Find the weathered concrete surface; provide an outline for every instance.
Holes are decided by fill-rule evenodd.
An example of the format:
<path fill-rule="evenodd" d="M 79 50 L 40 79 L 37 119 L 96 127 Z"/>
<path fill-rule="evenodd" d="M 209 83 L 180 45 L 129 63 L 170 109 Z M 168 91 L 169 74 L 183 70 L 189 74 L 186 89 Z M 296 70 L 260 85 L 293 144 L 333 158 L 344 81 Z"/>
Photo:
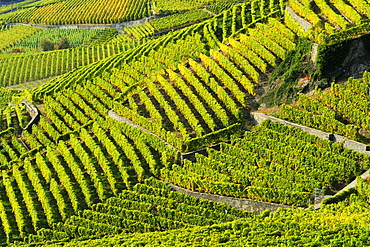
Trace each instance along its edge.
<path fill-rule="evenodd" d="M 34 118 L 39 115 L 39 112 L 36 106 L 27 101 L 23 101 L 23 104 L 25 104 L 27 112 L 30 114 L 31 118 Z"/>
<path fill-rule="evenodd" d="M 203 193 L 195 192 L 179 187 L 175 185 L 169 184 L 175 191 L 187 194 L 191 196 L 215 202 L 226 204 L 239 209 L 249 211 L 258 214 L 265 210 L 274 211 L 280 208 L 290 208 L 290 206 L 258 201 L 254 201 L 249 199 L 229 197 L 217 195 Z"/>
<path fill-rule="evenodd" d="M 319 45 L 316 43 L 314 43 L 312 47 L 311 56 L 311 61 L 315 64 L 316 64 L 318 55 L 318 49 Z"/>
<path fill-rule="evenodd" d="M 216 16 L 216 14 L 212 12 L 205 8 L 202 8 L 202 10 L 214 16 Z"/>
<path fill-rule="evenodd" d="M 350 189 L 351 188 L 355 187 L 357 184 L 357 179 L 354 180 L 349 184 L 345 187 L 336 193 L 335 195 L 331 196 L 325 196 L 325 198 L 333 197 L 333 196 L 337 195 L 342 192 Z M 363 179 L 365 179 L 369 177 L 369 170 L 365 172 L 361 175 L 359 176 Z M 318 203 L 314 205 L 314 209 L 318 209 L 321 208 L 321 203 Z"/>
<path fill-rule="evenodd" d="M 306 31 L 310 30 L 308 29 L 313 25 L 301 17 L 296 14 L 291 8 L 287 6 L 286 8 L 293 19 Z"/>

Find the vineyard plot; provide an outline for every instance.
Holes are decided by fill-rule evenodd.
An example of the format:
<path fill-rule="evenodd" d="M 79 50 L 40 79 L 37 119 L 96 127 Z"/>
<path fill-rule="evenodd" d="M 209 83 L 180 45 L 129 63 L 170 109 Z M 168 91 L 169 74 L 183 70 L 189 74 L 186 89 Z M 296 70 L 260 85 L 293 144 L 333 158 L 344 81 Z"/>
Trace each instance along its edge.
<path fill-rule="evenodd" d="M 252 132 L 245 132 L 244 137 L 233 139 L 230 144 L 226 143 L 221 143 L 219 151 L 211 148 L 207 148 L 207 155 L 195 154 L 196 162 L 185 160 L 183 167 L 174 164 L 171 169 L 163 168 L 160 173 L 163 180 L 191 190 L 208 193 L 237 197 L 243 197 L 258 200 L 301 206 L 311 204 L 315 189 L 320 189 L 332 194 L 340 184 L 347 184 L 368 168 L 369 157 L 344 148 L 339 145 L 329 141 L 321 140 L 298 129 L 267 120 L 259 126 L 255 126 Z"/>
<path fill-rule="evenodd" d="M 280 116 L 286 120 L 298 123 L 305 123 L 307 126 L 319 129 L 326 132 L 338 134 L 345 136 L 351 139 L 362 140 L 369 137 L 368 133 L 370 130 L 370 118 L 368 114 L 370 101 L 368 86 L 369 86 L 369 74 L 365 71 L 363 78 L 357 79 L 350 78 L 347 83 L 343 86 L 332 84 L 329 93 L 317 89 L 313 98 L 310 98 L 304 95 L 300 95 L 297 107 L 283 106 L 280 112 Z"/>
<path fill-rule="evenodd" d="M 224 205 L 200 199 L 193 198 L 187 195 L 172 191 L 168 185 L 163 184 L 156 179 L 152 179 L 145 180 L 145 184 L 138 184 L 131 190 L 125 190 L 117 197 L 111 197 L 104 202 L 92 205 L 91 209 L 82 211 L 79 215 L 68 218 L 65 222 L 54 225 L 53 229 L 43 229 L 36 235 L 31 235 L 29 241 L 37 242 L 38 241 L 56 240 L 61 237 L 71 239 L 86 236 L 105 234 L 107 235 L 127 233 L 138 233 L 160 231 L 198 226 L 204 226 L 227 221 L 232 221 L 242 217 L 248 218 L 253 216 L 250 212 L 243 211 Z"/>

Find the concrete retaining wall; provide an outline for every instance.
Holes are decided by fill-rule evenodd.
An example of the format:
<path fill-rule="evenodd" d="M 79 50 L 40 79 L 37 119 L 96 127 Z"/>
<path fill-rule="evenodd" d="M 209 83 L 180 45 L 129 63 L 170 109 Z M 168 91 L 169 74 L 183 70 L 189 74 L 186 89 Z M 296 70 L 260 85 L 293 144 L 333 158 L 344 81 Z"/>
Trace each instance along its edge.
<path fill-rule="evenodd" d="M 23 101 L 22 103 L 26 106 L 26 109 L 29 114 L 30 114 L 31 118 L 30 122 L 25 126 L 23 130 L 26 131 L 24 130 L 30 131 L 32 127 L 32 125 L 38 121 L 39 119 L 39 112 L 36 106 L 27 101 Z M 23 137 L 23 132 L 22 135 Z"/>
<path fill-rule="evenodd" d="M 308 31 L 312 25 L 312 24 L 307 21 L 301 17 L 296 14 L 291 8 L 287 6 L 286 8 L 293 19 L 306 31 Z"/>
<path fill-rule="evenodd" d="M 174 190 L 175 191 L 187 194 L 191 196 L 215 202 L 226 204 L 239 209 L 253 212 L 254 213 L 258 214 L 265 210 L 274 211 L 278 209 L 279 208 L 290 208 L 290 206 L 277 204 L 273 203 L 269 203 L 265 202 L 255 201 L 248 199 L 229 197 L 209 194 L 203 193 L 195 192 L 170 184 L 170 185 Z"/>
<path fill-rule="evenodd" d="M 255 124 L 260 124 L 263 120 L 268 119 L 277 122 L 281 123 L 288 126 L 297 127 L 310 134 L 317 136 L 322 139 L 329 140 L 333 141 L 337 143 L 342 143 L 344 147 L 355 151 L 361 153 L 365 154 L 370 155 L 370 151 L 366 151 L 368 149 L 370 150 L 370 146 L 367 145 L 356 141 L 351 140 L 343 136 L 335 134 L 328 133 L 308 127 L 301 125 L 293 123 L 261 113 L 257 113 L 253 112 L 255 113 L 251 113 L 253 120 L 254 118 Z"/>

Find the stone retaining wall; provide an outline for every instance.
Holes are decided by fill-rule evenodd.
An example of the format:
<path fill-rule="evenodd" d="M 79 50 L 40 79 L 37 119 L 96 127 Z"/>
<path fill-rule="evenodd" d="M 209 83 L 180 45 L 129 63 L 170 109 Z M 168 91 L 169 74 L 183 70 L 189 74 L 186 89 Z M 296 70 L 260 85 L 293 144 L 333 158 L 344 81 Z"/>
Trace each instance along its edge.
<path fill-rule="evenodd" d="M 258 201 L 254 201 L 249 199 L 229 197 L 210 194 L 195 192 L 186 189 L 170 184 L 170 185 L 175 191 L 187 194 L 191 196 L 216 202 L 226 204 L 239 209 L 249 211 L 258 214 L 265 210 L 274 211 L 280 208 L 290 208 L 290 206 Z"/>

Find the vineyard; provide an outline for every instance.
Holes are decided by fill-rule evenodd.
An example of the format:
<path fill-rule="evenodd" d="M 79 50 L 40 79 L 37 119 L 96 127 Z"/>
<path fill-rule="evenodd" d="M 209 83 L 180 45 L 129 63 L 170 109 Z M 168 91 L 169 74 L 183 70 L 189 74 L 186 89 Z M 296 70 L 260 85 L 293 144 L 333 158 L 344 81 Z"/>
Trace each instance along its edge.
<path fill-rule="evenodd" d="M 171 171 L 164 169 L 160 172 L 164 180 L 182 187 L 207 193 L 238 197 L 245 197 L 261 201 L 269 201 L 284 204 L 291 204 L 300 206 L 309 204 L 315 189 L 332 190 L 340 183 L 347 184 L 368 168 L 369 156 L 361 155 L 329 141 L 316 139 L 296 128 L 287 127 L 281 124 L 267 121 L 255 127 L 252 132 L 245 132 L 242 138 L 232 139 L 230 143 L 222 143 L 219 151 L 208 147 L 206 155 L 195 154 L 196 162 L 185 160 L 183 167 L 174 164 Z"/>
<path fill-rule="evenodd" d="M 149 2 L 145 0 L 129 0 L 121 1 L 117 0 L 111 1 L 107 5 L 105 1 L 99 0 L 87 0 L 83 1 L 67 0 L 60 1 L 54 0 L 42 0 L 35 3 L 27 4 L 17 11 L 0 15 L 0 20 L 4 23 L 10 23 L 25 22 L 30 23 L 50 25 L 83 24 L 110 24 L 139 19 L 149 16 Z"/>
<path fill-rule="evenodd" d="M 368 184 L 365 185 L 358 196 L 354 195 L 336 204 L 330 204 L 320 210 L 306 209 L 285 209 L 279 210 L 273 213 L 266 212 L 260 215 L 256 215 L 231 222 L 222 223 L 209 226 L 198 226 L 190 228 L 184 228 L 163 232 L 149 233 L 119 234 L 111 237 L 91 240 L 71 241 L 63 242 L 64 246 L 107 246 L 117 244 L 126 246 L 135 245 L 144 245 L 179 246 L 184 244 L 210 246 L 220 246 L 224 245 L 231 246 L 256 245 L 275 246 L 291 243 L 302 245 L 307 243 L 321 246 L 330 245 L 369 245 L 368 218 L 368 204 L 366 201 L 368 198 Z M 55 246 L 55 244 L 45 245 L 46 246 Z"/>
<path fill-rule="evenodd" d="M 31 27 L 20 25 L 12 28 L 6 29 L 5 30 L 1 32 L 1 37 L 2 37 L 0 45 L 0 51 L 2 51 L 14 45 L 18 42 L 42 30 L 38 29 L 40 28 Z"/>
<path fill-rule="evenodd" d="M 163 14 L 173 13 L 187 11 L 197 9 L 204 7 L 213 9 L 218 9 L 218 11 L 216 14 L 231 7 L 235 4 L 239 3 L 244 1 L 234 0 L 227 0 L 229 1 L 221 0 L 190 0 L 184 1 L 158 0 L 154 0 L 152 4 L 153 5 L 153 9 L 156 13 Z"/>
<path fill-rule="evenodd" d="M 0 74 L 2 78 L 0 82 L 2 86 L 9 86 L 24 83 L 30 81 L 46 78 L 62 74 L 77 68 L 88 65 L 129 49 L 135 45 L 133 44 L 119 44 L 121 45 L 107 44 L 104 43 L 99 45 L 83 46 L 73 49 L 67 49 L 34 53 L 35 52 L 24 53 L 0 54 Z"/>
<path fill-rule="evenodd" d="M 363 246 L 369 245 L 370 182 L 367 177 L 370 163 L 370 73 L 365 71 L 370 65 L 368 53 L 370 4 L 362 0 L 317 0 L 313 1 L 279 0 L 228 1 L 224 0 L 111 0 L 38 0 L 0 6 L 0 190 L 0 244 L 4 246 L 182 246 Z M 254 111 L 277 117 L 259 122 Z M 352 76 L 349 64 L 356 60 L 360 67 Z"/>
<path fill-rule="evenodd" d="M 296 123 L 305 123 L 305 125 L 319 129 L 328 132 L 342 135 L 350 138 L 359 140 L 367 138 L 370 130 L 370 117 L 368 114 L 370 102 L 370 93 L 368 89 L 370 80 L 369 75 L 366 71 L 362 79 L 356 79 L 350 78 L 343 87 L 337 84 L 332 84 L 330 88 L 330 93 L 323 92 L 318 88 L 312 98 L 302 94 L 299 98 L 296 107 L 285 105 L 281 108 L 280 115 L 283 118 Z M 352 124 L 347 124 L 349 122 Z"/>
<path fill-rule="evenodd" d="M 334 0 L 330 1 L 320 0 L 310 2 L 306 1 L 301 2 L 294 0 L 288 0 L 289 7 L 299 16 L 304 18 L 310 26 L 305 36 L 315 41 L 320 44 L 325 44 L 325 43 L 342 41 L 351 38 L 357 37 L 367 33 L 369 29 L 369 26 L 366 20 L 370 17 L 370 9 L 368 3 L 362 0 L 354 0 L 348 1 Z M 303 27 L 296 27 L 300 29 Z"/>
<path fill-rule="evenodd" d="M 98 35 L 98 33 L 102 31 L 97 30 L 73 29 L 75 30 L 67 29 L 47 29 L 38 33 L 28 38 L 23 40 L 11 47 L 11 49 L 22 49 L 26 52 L 32 51 L 36 51 L 41 49 L 40 42 L 44 39 L 50 40 L 51 42 L 56 43 L 60 40 L 60 38 L 64 37 L 68 39 L 69 45 L 71 48 L 79 46 L 86 43 L 90 42 L 93 37 Z"/>

